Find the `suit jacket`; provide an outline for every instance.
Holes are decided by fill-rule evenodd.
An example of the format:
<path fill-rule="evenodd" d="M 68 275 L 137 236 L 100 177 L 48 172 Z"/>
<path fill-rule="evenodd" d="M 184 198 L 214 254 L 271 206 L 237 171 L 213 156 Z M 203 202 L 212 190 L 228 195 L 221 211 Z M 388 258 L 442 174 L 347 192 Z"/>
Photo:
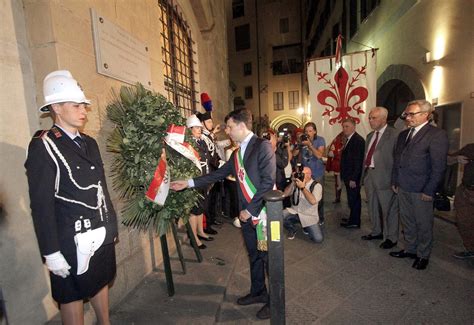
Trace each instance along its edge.
<path fill-rule="evenodd" d="M 400 187 L 403 191 L 418 193 L 423 193 L 430 196 L 434 196 L 437 188 L 444 176 L 449 145 L 447 136 L 445 131 L 426 123 L 415 135 L 407 145 L 405 144 L 409 129 L 402 131 L 398 137 L 394 153 L 394 162 L 392 172 L 392 185 Z"/>
<path fill-rule="evenodd" d="M 395 129 L 393 127 L 387 126 L 383 134 L 379 140 L 373 155 L 374 165 L 375 169 L 371 171 L 372 178 L 374 177 L 377 188 L 386 190 L 391 188 L 391 173 L 393 165 L 393 153 L 399 132 Z M 364 163 L 367 155 L 372 137 L 376 135 L 374 130 L 368 134 L 366 144 L 365 146 Z M 365 172 L 362 178 L 362 180 L 365 176 Z"/>
<path fill-rule="evenodd" d="M 102 226 L 106 226 L 106 236 L 104 244 L 112 243 L 117 235 L 117 226 L 116 215 L 107 189 L 103 164 L 97 144 L 93 138 L 81 133 L 87 147 L 87 155 L 81 151 L 78 145 L 57 127 L 53 127 L 50 131 L 45 131 L 64 157 L 71 169 L 71 173 L 76 182 L 82 187 L 97 184 L 100 180 L 104 193 L 108 212 L 103 211 L 103 222 L 98 210 L 93 210 L 76 203 L 67 202 L 55 197 L 55 181 L 57 169 L 55 163 L 47 152 L 40 135 L 44 132 L 38 131 L 29 144 L 27 159 L 25 165 L 29 186 L 30 204 L 34 226 L 41 254 L 46 255 L 59 251 L 65 254 L 73 254 L 76 249 L 74 238 L 76 233 L 75 226 L 76 221 L 87 219 L 91 220 L 91 230 Z M 57 155 L 56 157 L 60 168 L 60 179 L 58 195 L 70 199 L 83 202 L 91 206 L 97 206 L 97 189 L 80 190 L 71 182 L 67 170 Z M 81 231 L 85 231 L 83 222 Z"/>
<path fill-rule="evenodd" d="M 359 186 L 361 178 L 364 155 L 365 141 L 356 131 L 347 143 L 341 154 L 341 177 L 343 181 L 355 181 Z"/>
<path fill-rule="evenodd" d="M 263 206 L 263 195 L 267 192 L 273 189 L 275 183 L 276 171 L 276 166 L 275 155 L 269 141 L 259 138 L 254 135 L 248 143 L 243 159 L 243 163 L 248 176 L 257 190 L 249 204 L 246 200 L 239 185 L 238 187 L 239 205 L 240 209 L 247 209 L 252 216 L 258 216 Z M 239 152 L 236 149 L 232 154 L 230 159 L 219 169 L 207 175 L 201 176 L 194 179 L 195 187 L 204 187 L 220 180 L 224 179 L 230 174 L 234 175 L 238 181 L 237 173 L 235 167 L 235 155 Z"/>

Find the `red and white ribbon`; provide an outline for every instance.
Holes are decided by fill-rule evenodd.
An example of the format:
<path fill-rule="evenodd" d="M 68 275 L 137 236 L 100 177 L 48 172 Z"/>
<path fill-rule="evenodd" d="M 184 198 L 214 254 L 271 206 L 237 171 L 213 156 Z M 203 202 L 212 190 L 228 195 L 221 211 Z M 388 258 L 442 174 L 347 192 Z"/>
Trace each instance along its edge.
<path fill-rule="evenodd" d="M 167 162 L 165 153 L 163 153 L 160 159 L 157 167 L 155 171 L 153 179 L 145 195 L 149 199 L 154 202 L 162 206 L 164 205 L 169 192 L 170 184 L 169 170 Z"/>
<path fill-rule="evenodd" d="M 165 138 L 165 142 L 171 147 L 175 150 L 194 163 L 197 168 L 201 171 L 201 166 L 199 153 L 188 143 L 184 142 L 185 126 L 178 126 L 171 124 L 167 129 L 168 134 Z"/>

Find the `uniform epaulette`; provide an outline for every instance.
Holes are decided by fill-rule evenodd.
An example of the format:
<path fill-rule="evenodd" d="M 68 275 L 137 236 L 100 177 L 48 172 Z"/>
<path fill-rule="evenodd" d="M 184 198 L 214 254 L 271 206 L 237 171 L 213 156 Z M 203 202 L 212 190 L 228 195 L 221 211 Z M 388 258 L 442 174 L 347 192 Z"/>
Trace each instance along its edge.
<path fill-rule="evenodd" d="M 62 137 L 62 134 L 59 129 L 55 126 L 54 125 L 51 129 L 51 130 L 56 138 L 58 138 Z"/>
<path fill-rule="evenodd" d="M 38 130 L 38 132 L 37 130 L 33 136 L 33 138 L 41 138 L 43 135 L 44 134 L 48 132 L 48 130 Z"/>

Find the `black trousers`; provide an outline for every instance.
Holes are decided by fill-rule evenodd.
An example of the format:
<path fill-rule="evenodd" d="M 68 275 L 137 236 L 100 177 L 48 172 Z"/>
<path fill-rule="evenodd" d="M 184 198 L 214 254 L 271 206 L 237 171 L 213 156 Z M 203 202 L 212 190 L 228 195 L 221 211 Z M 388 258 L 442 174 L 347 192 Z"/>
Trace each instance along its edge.
<path fill-rule="evenodd" d="M 206 209 L 206 223 L 207 227 L 212 226 L 217 217 L 221 215 L 222 210 L 221 193 L 222 182 L 216 182 L 211 189 L 208 194 L 208 203 Z"/>
<path fill-rule="evenodd" d="M 265 271 L 268 259 L 268 254 L 265 252 L 257 250 L 257 240 L 256 229 L 252 225 L 252 221 L 246 222 L 241 222 L 241 227 L 242 233 L 247 250 L 249 258 L 251 281 L 251 285 L 250 294 L 253 296 L 258 296 L 267 293 L 265 282 Z"/>
<path fill-rule="evenodd" d="M 349 185 L 349 181 L 344 180 L 344 182 L 346 189 L 348 201 L 348 203 L 350 210 L 350 214 L 348 222 L 349 224 L 353 224 L 360 225 L 361 207 L 361 197 L 360 192 L 361 188 L 359 183 L 355 188 L 351 188 Z"/>
<path fill-rule="evenodd" d="M 223 212 L 232 220 L 239 215 L 239 209 L 238 205 L 239 200 L 237 190 L 238 192 L 237 186 L 237 182 L 226 179 L 224 182 L 225 194 L 223 209 Z"/>

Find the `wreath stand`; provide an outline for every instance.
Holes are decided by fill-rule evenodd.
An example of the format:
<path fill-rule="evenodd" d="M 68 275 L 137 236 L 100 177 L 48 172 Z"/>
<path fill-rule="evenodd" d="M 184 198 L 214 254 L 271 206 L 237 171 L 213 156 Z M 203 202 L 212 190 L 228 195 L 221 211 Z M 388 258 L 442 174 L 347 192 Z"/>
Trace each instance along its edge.
<path fill-rule="evenodd" d="M 166 282 L 167 286 L 168 296 L 173 296 L 175 292 L 169 252 L 166 234 L 159 237 L 160 238 L 163 260 Z M 182 251 L 181 245 L 179 241 L 175 222 L 171 222 L 171 227 L 173 236 L 181 266 L 184 274 L 186 274 L 186 267 L 184 257 Z M 189 222 L 185 224 L 187 235 L 189 238 L 198 262 L 201 263 L 203 259 L 199 248 L 197 245 L 191 226 L 190 226 Z"/>

